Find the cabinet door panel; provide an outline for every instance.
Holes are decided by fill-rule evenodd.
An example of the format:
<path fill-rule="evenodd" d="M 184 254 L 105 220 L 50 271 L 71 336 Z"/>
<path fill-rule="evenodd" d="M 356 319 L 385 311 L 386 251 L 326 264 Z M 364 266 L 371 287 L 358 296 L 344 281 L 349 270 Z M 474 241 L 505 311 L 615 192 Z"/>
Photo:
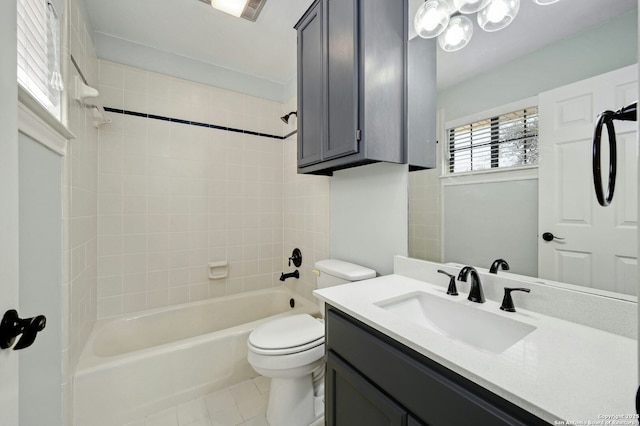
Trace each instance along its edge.
<path fill-rule="evenodd" d="M 320 2 L 315 9 L 298 28 L 298 65 L 300 69 L 298 75 L 298 115 L 299 119 L 298 134 L 298 165 L 303 166 L 318 163 L 321 159 L 321 152 L 323 132 L 323 88 L 322 61 L 323 38 L 322 5 Z"/>
<path fill-rule="evenodd" d="M 324 7 L 326 30 L 326 56 L 325 73 L 327 80 L 327 100 L 326 111 L 328 134 L 325 140 L 325 148 L 323 156 L 325 160 L 351 154 L 358 152 L 358 142 L 356 138 L 356 133 L 358 126 L 358 0 L 325 0 Z"/>
<path fill-rule="evenodd" d="M 375 387 L 339 357 L 330 351 L 327 357 L 327 386 L 332 390 L 328 394 L 331 398 L 326 401 L 327 405 L 326 415 L 327 426 L 350 426 L 354 425 L 381 426 L 406 426 L 408 416 L 407 412 Z"/>
<path fill-rule="evenodd" d="M 518 426 L 549 425 L 545 421 L 460 375 L 421 355 L 374 329 L 331 307 L 327 307 L 327 325 L 326 346 L 329 351 L 338 354 L 340 358 L 378 388 L 383 390 L 387 396 L 400 403 L 418 419 L 430 425 L 467 425 Z M 327 387 L 328 400 L 332 399 L 332 387 Z"/>

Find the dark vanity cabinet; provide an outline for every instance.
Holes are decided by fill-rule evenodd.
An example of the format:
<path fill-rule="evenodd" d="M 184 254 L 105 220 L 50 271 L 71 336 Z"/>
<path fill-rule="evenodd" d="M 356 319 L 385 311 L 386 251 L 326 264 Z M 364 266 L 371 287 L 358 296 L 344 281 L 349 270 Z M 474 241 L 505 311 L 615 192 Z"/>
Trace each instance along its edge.
<path fill-rule="evenodd" d="M 298 172 L 330 175 L 336 170 L 381 161 L 409 164 L 412 169 L 433 168 L 435 164 L 435 44 L 432 40 L 417 39 L 407 42 L 407 1 L 375 0 L 316 0 L 295 26 L 298 39 Z"/>
<path fill-rule="evenodd" d="M 528 425 L 549 425 L 545 421 L 381 333 L 337 309 L 327 305 L 326 324 L 327 369 L 326 373 L 325 414 L 326 424 L 330 426 L 373 425 L 447 425 Z"/>

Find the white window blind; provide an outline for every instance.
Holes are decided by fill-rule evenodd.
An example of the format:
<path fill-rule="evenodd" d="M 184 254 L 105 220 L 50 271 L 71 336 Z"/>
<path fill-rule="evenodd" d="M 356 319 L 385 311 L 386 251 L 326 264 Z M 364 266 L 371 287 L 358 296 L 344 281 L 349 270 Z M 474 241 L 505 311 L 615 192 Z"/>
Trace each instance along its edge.
<path fill-rule="evenodd" d="M 48 0 L 17 0 L 17 65 L 18 83 L 56 117 L 60 119 L 60 93 L 63 89 L 62 79 L 60 75 L 60 35 L 60 24 L 53 5 Z"/>
<path fill-rule="evenodd" d="M 489 118 L 449 129 L 448 173 L 459 173 L 518 166 L 533 165 L 538 164 L 538 108 L 535 106 Z"/>

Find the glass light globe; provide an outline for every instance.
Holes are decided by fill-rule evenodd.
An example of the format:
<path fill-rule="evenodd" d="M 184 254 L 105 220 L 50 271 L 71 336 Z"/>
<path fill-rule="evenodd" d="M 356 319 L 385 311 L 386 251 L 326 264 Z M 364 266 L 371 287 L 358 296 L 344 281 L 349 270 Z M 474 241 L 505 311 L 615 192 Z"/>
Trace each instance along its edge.
<path fill-rule="evenodd" d="M 236 17 L 240 17 L 245 7 L 248 0 L 211 0 L 212 7 L 222 11 L 226 13 Z"/>
<path fill-rule="evenodd" d="M 484 9 L 479 12 L 477 16 L 477 20 L 480 27 L 484 30 L 490 32 L 501 30 L 510 24 L 515 18 L 519 10 L 520 4 L 520 0 L 492 0 L 490 4 Z"/>
<path fill-rule="evenodd" d="M 443 0 L 429 0 L 419 7 L 414 18 L 414 27 L 418 35 L 423 38 L 432 38 L 437 36 L 443 32 L 449 23 L 450 15 L 450 11 L 449 4 Z"/>
<path fill-rule="evenodd" d="M 541 5 L 549 5 L 557 2 L 560 0 L 533 0 L 536 4 Z"/>
<path fill-rule="evenodd" d="M 460 15 L 456 15 L 450 19 L 449 24 L 443 33 L 438 38 L 439 45 L 445 52 L 453 52 L 461 49 L 468 44 L 473 34 L 473 26 L 471 21 L 466 16 Z"/>
<path fill-rule="evenodd" d="M 463 14 L 471 14 L 477 12 L 485 7 L 489 4 L 491 0 L 453 0 L 453 6 Z"/>

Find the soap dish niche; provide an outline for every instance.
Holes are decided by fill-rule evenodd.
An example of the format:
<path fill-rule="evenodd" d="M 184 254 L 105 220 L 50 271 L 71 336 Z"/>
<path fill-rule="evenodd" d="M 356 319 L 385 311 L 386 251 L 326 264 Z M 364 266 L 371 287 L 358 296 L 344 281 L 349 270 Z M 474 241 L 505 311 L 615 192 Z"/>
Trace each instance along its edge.
<path fill-rule="evenodd" d="M 228 274 L 228 261 L 219 261 L 217 262 L 212 262 L 208 263 L 209 271 L 209 279 L 215 280 L 227 278 Z"/>

